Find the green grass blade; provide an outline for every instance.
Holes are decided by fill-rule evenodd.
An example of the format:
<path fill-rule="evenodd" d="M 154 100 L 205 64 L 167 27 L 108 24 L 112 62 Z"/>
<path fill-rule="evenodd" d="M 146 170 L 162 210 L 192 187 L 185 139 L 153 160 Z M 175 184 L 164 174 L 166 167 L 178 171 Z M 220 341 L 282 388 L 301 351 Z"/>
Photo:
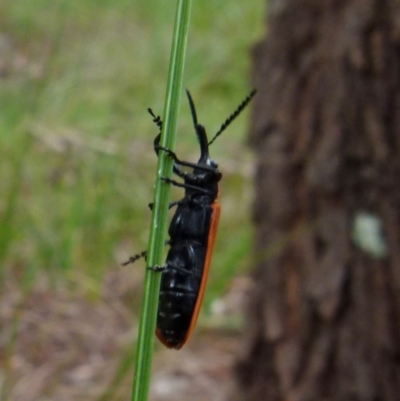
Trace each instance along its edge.
<path fill-rule="evenodd" d="M 14 228 L 14 219 L 17 212 L 18 199 L 23 179 L 23 171 L 26 160 L 26 156 L 29 152 L 31 141 L 29 137 L 23 129 L 14 133 L 19 145 L 15 147 L 19 151 L 14 156 L 10 170 L 9 177 L 9 181 L 4 181 L 8 186 L 5 198 L 4 209 L 0 215 L 0 285 L 3 284 L 3 278 L 4 268 L 8 254 L 9 247 L 13 241 L 15 233 Z"/>
<path fill-rule="evenodd" d="M 179 100 L 182 87 L 183 74 L 191 4 L 191 0 L 178 0 L 170 61 L 167 89 L 163 119 L 163 126 L 161 140 L 161 146 L 174 150 Z M 142 401 L 147 400 L 150 382 L 151 361 L 152 359 L 160 279 L 160 275 L 147 269 L 145 277 L 145 283 L 138 337 L 132 395 L 132 401 Z M 172 160 L 166 156 L 164 152 L 160 152 L 157 169 L 157 176 L 155 188 L 154 204 L 149 242 L 147 262 L 148 266 L 154 266 L 162 264 L 162 259 L 168 215 L 168 206 L 170 185 L 158 180 L 163 176 L 170 177 L 172 172 Z"/>

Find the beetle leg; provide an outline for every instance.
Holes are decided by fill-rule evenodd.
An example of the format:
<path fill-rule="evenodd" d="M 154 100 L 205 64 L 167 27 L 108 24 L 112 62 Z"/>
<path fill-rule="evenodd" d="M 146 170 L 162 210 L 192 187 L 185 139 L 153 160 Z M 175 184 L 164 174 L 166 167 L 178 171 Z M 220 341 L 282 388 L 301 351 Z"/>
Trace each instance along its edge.
<path fill-rule="evenodd" d="M 182 199 L 178 201 L 176 201 L 170 202 L 169 205 L 169 209 L 170 209 L 182 203 Z M 154 206 L 154 203 L 149 203 L 148 206 L 150 210 L 153 210 Z"/>
<path fill-rule="evenodd" d="M 179 169 L 178 165 L 181 164 L 175 153 L 170 150 L 159 145 L 160 135 L 158 135 L 154 141 L 154 149 L 157 155 L 158 155 L 160 150 L 162 150 L 166 152 L 174 161 L 173 170 L 173 172 L 182 178 L 184 178 L 188 174 Z"/>
<path fill-rule="evenodd" d="M 162 270 L 157 270 L 155 271 L 169 270 L 171 269 L 185 274 L 201 276 L 201 274 L 193 272 L 193 271 L 177 266 L 175 266 L 171 264 L 166 263 L 164 266 L 160 266 L 162 267 Z M 157 266 L 156 267 L 157 269 Z"/>
<path fill-rule="evenodd" d="M 174 265 L 170 263 L 166 263 L 166 264 L 159 266 L 158 265 L 150 267 L 147 267 L 147 270 L 150 270 L 156 272 L 162 272 L 166 270 L 170 270 L 171 269 L 185 274 L 201 276 L 201 274 L 197 273 L 194 272 L 184 268 L 177 266 Z"/>
<path fill-rule="evenodd" d="M 143 257 L 147 260 L 147 257 L 148 251 L 144 251 L 140 253 L 130 257 L 129 260 L 121 264 L 123 266 L 133 263 L 137 260 Z M 164 246 L 170 245 L 171 241 L 172 240 L 167 240 L 164 242 Z"/>
<path fill-rule="evenodd" d="M 160 115 L 156 116 L 151 108 L 146 109 L 153 118 L 153 121 L 159 128 L 161 132 L 162 126 L 162 121 Z"/>
<path fill-rule="evenodd" d="M 195 190 L 201 192 L 205 194 L 209 194 L 211 192 L 210 191 L 198 186 L 182 183 L 176 181 L 168 178 L 169 177 L 160 177 L 161 180 L 168 184 L 183 188 Z"/>
<path fill-rule="evenodd" d="M 164 265 L 160 265 L 162 266 L 156 265 L 157 266 L 148 267 L 145 269 L 150 270 L 156 272 L 161 272 L 167 269 L 168 267 L 168 265 L 166 264 Z"/>
<path fill-rule="evenodd" d="M 209 172 L 215 172 L 215 168 L 209 166 L 201 165 L 194 163 L 189 162 L 180 160 L 174 152 L 169 149 L 165 148 L 158 144 L 154 146 L 154 148 L 158 155 L 158 151 L 161 150 L 167 153 L 168 156 L 172 158 L 175 164 L 183 166 L 201 170 Z"/>
<path fill-rule="evenodd" d="M 199 273 L 194 272 L 183 268 L 177 267 L 172 266 L 171 268 L 177 271 L 185 274 L 194 275 L 201 277 L 201 274 Z"/>
<path fill-rule="evenodd" d="M 158 154 L 159 149 L 160 150 L 164 151 L 170 158 L 172 158 L 176 163 L 180 164 L 180 161 L 174 152 L 169 149 L 166 148 L 158 144 L 156 144 L 155 143 L 154 148 Z"/>
<path fill-rule="evenodd" d="M 146 259 L 147 257 L 147 251 L 144 251 L 140 253 L 130 257 L 128 261 L 122 263 L 122 264 L 120 265 L 125 266 L 129 264 L 133 263 L 139 259 L 143 257 Z"/>

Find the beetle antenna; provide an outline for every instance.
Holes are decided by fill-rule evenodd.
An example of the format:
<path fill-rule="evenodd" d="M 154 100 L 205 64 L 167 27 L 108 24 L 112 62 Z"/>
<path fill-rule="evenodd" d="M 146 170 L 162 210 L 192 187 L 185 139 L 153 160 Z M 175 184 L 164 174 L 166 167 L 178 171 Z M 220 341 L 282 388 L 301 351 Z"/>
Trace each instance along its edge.
<path fill-rule="evenodd" d="M 193 121 L 195 128 L 197 127 L 198 123 L 197 116 L 193 100 L 189 91 L 186 88 L 186 92 L 188 99 L 192 116 Z"/>
<path fill-rule="evenodd" d="M 258 90 L 254 89 L 253 90 L 242 102 L 232 114 L 226 120 L 221 126 L 219 130 L 214 136 L 211 141 L 209 141 L 208 145 L 211 145 L 222 132 L 233 122 L 235 118 L 239 116 L 239 115 L 249 103 L 253 97 L 254 97 Z"/>
<path fill-rule="evenodd" d="M 209 157 L 208 154 L 208 144 L 206 132 L 204 127 L 200 124 L 198 124 L 197 116 L 194 103 L 190 93 L 186 88 L 186 91 L 191 111 L 194 126 L 200 147 L 201 151 L 201 159 L 206 159 Z"/>
<path fill-rule="evenodd" d="M 159 128 L 161 132 L 162 126 L 162 121 L 160 116 L 156 116 L 151 108 L 146 109 L 153 118 L 153 121 Z"/>

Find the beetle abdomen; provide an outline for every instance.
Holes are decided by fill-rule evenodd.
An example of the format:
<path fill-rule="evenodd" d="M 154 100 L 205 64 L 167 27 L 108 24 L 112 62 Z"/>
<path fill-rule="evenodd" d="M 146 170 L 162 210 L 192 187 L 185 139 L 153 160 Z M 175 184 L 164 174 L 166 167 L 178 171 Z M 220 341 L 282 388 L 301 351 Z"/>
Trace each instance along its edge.
<path fill-rule="evenodd" d="M 156 333 L 161 342 L 171 348 L 180 348 L 190 326 L 197 300 L 203 274 L 203 269 L 206 252 L 206 247 L 202 245 L 188 242 L 190 243 L 184 243 L 172 244 L 168 254 L 165 269 L 162 274 L 160 287 L 160 291 L 157 320 L 157 329 Z"/>

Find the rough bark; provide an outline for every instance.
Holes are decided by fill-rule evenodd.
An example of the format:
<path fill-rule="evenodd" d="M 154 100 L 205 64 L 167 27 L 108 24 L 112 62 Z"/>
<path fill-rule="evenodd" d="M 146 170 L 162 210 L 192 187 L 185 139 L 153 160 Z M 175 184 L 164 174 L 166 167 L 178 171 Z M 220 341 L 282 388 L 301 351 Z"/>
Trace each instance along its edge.
<path fill-rule="evenodd" d="M 334 401 L 400 401 L 400 0 L 268 0 L 267 38 L 254 48 L 254 80 L 259 92 L 255 101 L 250 141 L 258 159 L 255 187 L 254 221 L 256 226 L 255 249 L 255 290 L 248 309 L 248 319 L 243 348 L 235 369 L 238 385 L 232 398 L 236 400 Z M 360 242 L 353 234 L 358 221 L 368 220 L 372 223 L 372 244 Z"/>

